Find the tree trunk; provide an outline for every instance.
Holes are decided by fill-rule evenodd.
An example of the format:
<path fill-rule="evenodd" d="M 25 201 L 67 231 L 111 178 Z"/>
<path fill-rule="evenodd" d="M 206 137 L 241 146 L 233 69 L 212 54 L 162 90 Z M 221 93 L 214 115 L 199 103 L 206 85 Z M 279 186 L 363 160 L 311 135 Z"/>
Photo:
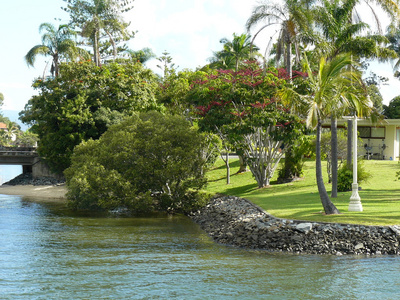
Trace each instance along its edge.
<path fill-rule="evenodd" d="M 239 169 L 237 173 L 243 173 L 248 171 L 246 162 L 245 161 L 242 155 L 237 156 L 239 157 L 239 161 L 240 165 Z"/>
<path fill-rule="evenodd" d="M 226 156 L 225 162 L 227 175 L 226 183 L 227 185 L 230 184 L 230 173 L 229 158 L 229 154 L 227 151 Z"/>
<path fill-rule="evenodd" d="M 317 130 L 316 149 L 316 177 L 318 189 L 322 205 L 326 214 L 337 214 L 341 213 L 339 211 L 331 201 L 326 190 L 323 180 L 322 172 L 321 155 L 321 139 L 322 127 L 321 120 L 318 120 Z"/>
<path fill-rule="evenodd" d="M 292 48 L 292 44 L 290 40 L 290 38 L 287 44 L 286 60 L 287 76 L 288 74 L 290 81 L 292 77 L 292 67 L 291 60 Z"/>
<path fill-rule="evenodd" d="M 353 145 L 352 139 L 352 135 L 353 125 L 352 120 L 348 120 L 347 123 L 347 168 L 350 170 L 352 170 L 352 143 Z"/>
<path fill-rule="evenodd" d="M 338 173 L 338 155 L 337 134 L 337 121 L 336 117 L 332 116 L 331 119 L 331 155 L 332 181 L 332 186 L 331 197 L 333 198 L 337 198 Z"/>

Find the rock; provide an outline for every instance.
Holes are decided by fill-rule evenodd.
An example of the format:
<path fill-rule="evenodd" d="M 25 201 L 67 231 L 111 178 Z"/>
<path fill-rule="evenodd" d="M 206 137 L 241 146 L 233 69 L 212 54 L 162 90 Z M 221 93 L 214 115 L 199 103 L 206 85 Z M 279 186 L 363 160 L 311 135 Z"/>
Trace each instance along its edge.
<path fill-rule="evenodd" d="M 271 251 L 299 253 L 322 254 L 340 255 L 357 254 L 369 255 L 374 254 L 400 254 L 400 226 L 370 226 L 331 224 L 278 219 L 266 213 L 245 199 L 229 196 L 220 196 L 212 199 L 206 207 L 188 215 L 218 243 L 253 249 L 265 249 Z"/>
<path fill-rule="evenodd" d="M 358 250 L 364 248 L 364 244 L 363 243 L 359 243 L 355 246 L 355 250 Z"/>
<path fill-rule="evenodd" d="M 313 227 L 312 223 L 301 223 L 297 225 L 296 224 L 295 228 L 297 231 L 302 232 L 306 234 L 310 231 L 311 231 Z"/>
<path fill-rule="evenodd" d="M 396 225 L 391 226 L 389 227 L 398 237 L 400 234 L 400 226 Z"/>

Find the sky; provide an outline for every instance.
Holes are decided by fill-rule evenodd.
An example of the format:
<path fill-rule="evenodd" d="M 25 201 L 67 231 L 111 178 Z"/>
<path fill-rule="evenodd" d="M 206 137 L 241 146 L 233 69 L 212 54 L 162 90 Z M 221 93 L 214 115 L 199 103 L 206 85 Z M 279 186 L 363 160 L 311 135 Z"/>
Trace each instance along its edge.
<path fill-rule="evenodd" d="M 179 69 L 189 68 L 193 70 L 206 64 L 208 58 L 212 56 L 213 52 L 221 50 L 220 39 L 224 37 L 231 39 L 234 32 L 240 34 L 245 32 L 245 24 L 250 15 L 252 10 L 259 2 L 254 0 L 135 0 L 133 9 L 124 15 L 125 19 L 131 22 L 131 30 L 137 31 L 135 38 L 129 44 L 130 48 L 137 50 L 147 47 L 151 48 L 157 56 L 161 56 L 164 51 L 168 52 Z M 49 58 L 41 58 L 36 61 L 34 68 L 26 66 L 24 57 L 31 47 L 41 43 L 41 36 L 38 30 L 40 24 L 46 22 L 56 25 L 67 23 L 69 15 L 60 8 L 65 5 L 63 0 L 19 0 L 17 1 L 2 1 L 0 13 L 0 92 L 4 94 L 5 100 L 2 110 L 9 110 L 20 111 L 35 92 L 31 87 L 34 78 L 42 76 Z M 381 87 L 381 92 L 384 98 L 384 104 L 388 104 L 391 99 L 400 94 L 400 82 L 392 77 L 393 72 L 390 64 L 373 64 L 373 71 L 379 75 L 389 77 L 389 85 Z M 265 34 L 258 39 L 257 45 L 263 50 L 269 37 Z M 148 67 L 159 73 L 156 66 L 158 61 L 154 59 L 147 63 Z"/>

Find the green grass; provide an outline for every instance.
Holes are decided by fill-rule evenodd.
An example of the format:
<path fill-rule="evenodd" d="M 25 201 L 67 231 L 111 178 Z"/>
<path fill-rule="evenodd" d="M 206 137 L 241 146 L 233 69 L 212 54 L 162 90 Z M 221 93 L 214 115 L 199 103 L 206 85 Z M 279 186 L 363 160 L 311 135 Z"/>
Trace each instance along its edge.
<path fill-rule="evenodd" d="M 396 172 L 400 170 L 400 165 L 394 161 L 379 161 L 375 160 L 365 161 L 365 168 L 373 175 L 368 181 L 360 184 L 362 188 L 359 192 L 363 207 L 363 212 L 349 212 L 348 208 L 351 192 L 339 193 L 337 198 L 332 198 L 333 202 L 340 211 L 341 215 L 324 215 L 317 188 L 315 176 L 315 161 L 307 161 L 304 168 L 304 179 L 288 184 L 277 184 L 275 176 L 270 187 L 259 189 L 251 173 L 235 174 L 239 166 L 239 162 L 231 159 L 231 184 L 226 185 L 226 170 L 223 162 L 219 159 L 213 169 L 207 173 L 209 183 L 206 190 L 211 193 L 218 193 L 246 198 L 276 217 L 301 220 L 376 225 L 389 225 L 400 224 L 400 182 L 396 180 Z M 323 178 L 330 196 L 331 185 L 327 183 L 327 178 Z M 325 175 L 326 173 L 326 165 L 322 164 Z"/>

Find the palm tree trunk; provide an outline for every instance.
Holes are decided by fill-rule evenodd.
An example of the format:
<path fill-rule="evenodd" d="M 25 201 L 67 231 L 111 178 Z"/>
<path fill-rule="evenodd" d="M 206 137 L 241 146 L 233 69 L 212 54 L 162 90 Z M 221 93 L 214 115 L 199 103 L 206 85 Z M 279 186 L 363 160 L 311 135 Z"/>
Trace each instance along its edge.
<path fill-rule="evenodd" d="M 332 186 L 331 197 L 333 198 L 337 198 L 338 173 L 338 156 L 337 135 L 337 121 L 336 117 L 332 116 L 331 119 L 331 155 L 332 181 Z"/>
<path fill-rule="evenodd" d="M 318 120 L 317 130 L 316 147 L 316 177 L 318 189 L 322 205 L 326 214 L 337 214 L 341 213 L 339 211 L 331 201 L 326 190 L 323 180 L 322 172 L 321 155 L 321 139 L 322 127 L 321 120 Z"/>
<path fill-rule="evenodd" d="M 290 80 L 292 76 L 292 65 L 291 61 L 292 51 L 292 44 L 289 37 L 289 40 L 287 44 L 286 59 L 286 68 L 287 74 L 289 77 Z"/>

